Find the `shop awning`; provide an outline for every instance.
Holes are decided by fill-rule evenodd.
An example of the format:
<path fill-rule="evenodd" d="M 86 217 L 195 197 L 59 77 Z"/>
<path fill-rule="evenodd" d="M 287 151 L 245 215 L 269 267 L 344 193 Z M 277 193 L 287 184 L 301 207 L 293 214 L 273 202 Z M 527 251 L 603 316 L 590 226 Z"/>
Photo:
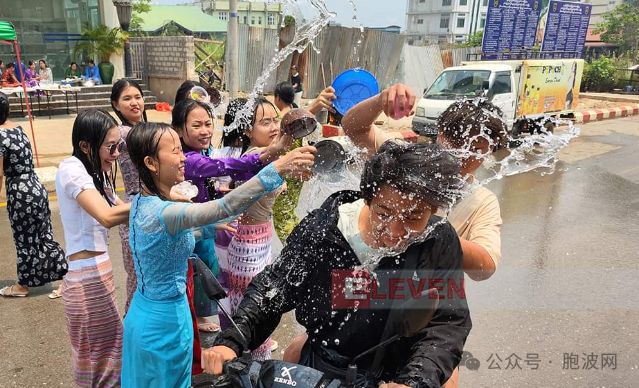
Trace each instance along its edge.
<path fill-rule="evenodd" d="M 7 22 L 4 22 L 0 21 L 0 40 L 11 41 L 15 41 L 16 39 L 16 34 L 14 28 L 11 23 Z"/>
<path fill-rule="evenodd" d="M 14 27 L 10 22 L 0 21 L 0 44 L 9 44 L 13 46 L 16 55 L 17 63 L 21 63 L 17 38 Z M 32 143 L 36 160 L 36 166 L 39 167 L 39 156 L 36 143 L 35 134 L 33 126 L 33 118 L 31 111 L 25 80 L 25 74 L 22 73 L 22 66 L 17 66 L 17 71 L 19 71 L 21 75 L 23 94 L 25 101 L 31 129 L 32 137 Z"/>

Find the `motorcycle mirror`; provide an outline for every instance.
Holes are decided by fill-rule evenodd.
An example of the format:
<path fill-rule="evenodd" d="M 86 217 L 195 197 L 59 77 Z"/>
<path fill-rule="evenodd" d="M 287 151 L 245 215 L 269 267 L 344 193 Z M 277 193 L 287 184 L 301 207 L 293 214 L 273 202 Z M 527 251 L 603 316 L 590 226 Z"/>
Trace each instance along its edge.
<path fill-rule="evenodd" d="M 490 88 L 490 84 L 488 80 L 484 80 L 482 83 L 482 89 L 484 90 L 488 90 Z"/>
<path fill-rule="evenodd" d="M 227 297 L 226 293 L 219 282 L 215 276 L 205 263 L 201 259 L 197 259 L 193 261 L 195 271 L 200 278 L 203 290 L 209 299 L 217 301 L 221 300 Z"/>
<path fill-rule="evenodd" d="M 232 316 L 224 307 L 220 302 L 223 298 L 224 299 L 227 295 L 217 279 L 205 263 L 201 259 L 197 258 L 193 260 L 194 270 L 200 278 L 203 290 L 209 299 L 215 301 L 223 315 L 228 319 L 241 337 L 245 344 L 249 344 L 246 338 L 239 329 L 234 321 L 233 322 Z M 245 356 L 250 357 L 250 352 L 245 351 Z"/>

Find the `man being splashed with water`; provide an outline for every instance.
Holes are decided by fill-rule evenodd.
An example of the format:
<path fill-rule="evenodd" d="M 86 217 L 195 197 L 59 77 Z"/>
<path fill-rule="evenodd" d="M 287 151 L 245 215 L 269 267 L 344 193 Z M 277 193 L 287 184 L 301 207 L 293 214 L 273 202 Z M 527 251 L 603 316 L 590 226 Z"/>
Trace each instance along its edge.
<path fill-rule="evenodd" d="M 482 97 L 457 100 L 438 117 L 437 124 L 438 133 L 437 142 L 458 155 L 462 163 L 461 173 L 466 181 L 465 196 L 455 204 L 448 216 L 448 220 L 458 233 L 463 253 L 463 268 L 467 275 L 475 281 L 486 280 L 493 275 L 501 258 L 501 250 L 500 227 L 502 223 L 498 199 L 491 191 L 484 187 L 473 187 L 475 171 L 482 165 L 484 158 L 506 139 L 506 127 L 501 110 Z M 359 104 L 350 110 L 343 119 L 344 130 L 357 146 L 367 150 L 370 155 L 388 141 L 395 140 L 396 134 L 382 132 L 373 123 L 383 110 L 389 117 L 394 115 L 396 107 L 405 112 L 411 112 L 415 103 L 415 95 L 408 86 L 398 84 L 384 90 L 381 94 Z M 293 360 L 305 338 L 301 337 L 296 339 L 287 352 Z M 457 368 L 452 377 L 446 384 L 446 388 L 457 388 Z M 445 216 L 445 209 L 440 209 L 438 215 Z"/>
<path fill-rule="evenodd" d="M 219 334 L 214 347 L 203 352 L 203 365 L 208 373 L 221 374 L 224 361 L 234 358 L 244 350 L 256 348 L 275 330 L 283 314 L 294 309 L 297 321 L 306 328 L 308 338 L 301 353 L 300 364 L 311 366 L 325 373 L 326 377 L 343 379 L 347 367 L 354 357 L 380 343 L 384 334 L 392 305 L 381 308 L 365 308 L 361 306 L 340 307 L 332 303 L 336 291 L 344 293 L 344 284 L 335 284 L 335 274 L 366 268 L 378 273 L 385 271 L 420 273 L 420 278 L 459 282 L 462 277 L 462 252 L 458 237 L 451 225 L 435 215 L 438 208 L 447 208 L 459 195 L 464 183 L 460 177 L 460 161 L 436 145 L 387 142 L 366 162 L 359 191 L 341 191 L 330 196 L 320 208 L 312 212 L 295 228 L 278 260 L 253 279 L 234 318 L 248 343 L 244 342 L 235 328 Z M 464 344 L 471 328 L 470 314 L 464 297 L 448 292 L 441 300 L 425 330 L 387 346 L 381 363 L 372 355 L 356 362 L 360 371 L 372 369 L 384 388 L 420 388 L 439 387 L 449 379 L 453 370 L 460 362 Z"/>
<path fill-rule="evenodd" d="M 498 200 L 494 194 L 484 187 L 475 188 L 470 186 L 474 183 L 474 172 L 481 166 L 484 159 L 499 144 L 506 138 L 506 129 L 501 110 L 482 97 L 456 101 L 441 114 L 437 122 L 438 136 L 437 141 L 443 148 L 451 150 L 458 156 L 462 163 L 461 174 L 467 182 L 464 198 L 456 204 L 447 218 L 459 234 L 464 255 L 464 269 L 471 279 L 478 281 L 485 280 L 492 276 L 501 257 L 500 246 L 500 232 L 501 220 Z M 373 124 L 383 110 L 389 117 L 394 116 L 396 108 L 409 113 L 415 104 L 415 95 L 409 87 L 401 84 L 396 84 L 380 94 L 361 103 L 349 110 L 343 120 L 344 131 L 355 144 L 372 155 L 389 140 L 397 140 L 398 134 L 384 132 Z M 444 209 L 440 209 L 440 215 L 444 215 Z"/>

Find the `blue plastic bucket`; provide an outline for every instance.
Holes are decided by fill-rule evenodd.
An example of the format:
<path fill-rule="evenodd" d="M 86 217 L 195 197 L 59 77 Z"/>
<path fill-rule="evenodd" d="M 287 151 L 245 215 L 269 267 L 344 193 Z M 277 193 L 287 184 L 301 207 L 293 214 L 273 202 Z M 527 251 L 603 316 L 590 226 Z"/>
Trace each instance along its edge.
<path fill-rule="evenodd" d="M 351 108 L 360 102 L 379 94 L 379 85 L 375 77 L 368 71 L 361 69 L 352 69 L 341 72 L 333 82 L 332 87 L 334 88 L 337 99 L 333 101 L 333 106 L 340 114 L 344 115 Z"/>

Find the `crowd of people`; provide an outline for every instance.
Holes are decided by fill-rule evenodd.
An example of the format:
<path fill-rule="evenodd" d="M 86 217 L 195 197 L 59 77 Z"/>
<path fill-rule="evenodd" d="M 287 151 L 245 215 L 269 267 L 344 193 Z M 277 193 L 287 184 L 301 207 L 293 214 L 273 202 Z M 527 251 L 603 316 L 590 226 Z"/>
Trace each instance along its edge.
<path fill-rule="evenodd" d="M 46 60 L 42 59 L 37 61 L 28 61 L 28 67 L 23 63 L 13 62 L 5 63 L 0 59 L 0 87 L 16 87 L 22 85 L 23 74 L 26 87 L 46 86 L 54 83 L 53 74 L 51 68 L 47 65 Z M 96 85 L 102 84 L 102 82 L 99 70 L 94 61 L 90 59 L 84 69 L 84 73 L 81 72 L 76 62 L 71 62 L 70 66 L 65 70 L 65 78 L 90 80 Z M 22 69 L 22 73 L 18 67 L 19 65 Z"/>
<path fill-rule="evenodd" d="M 335 378 L 344 378 L 349 360 L 379 342 L 390 310 L 338 309 L 331 307 L 331 276 L 335 270 L 352 270 L 373 257 L 378 270 L 424 270 L 433 278 L 457 279 L 465 273 L 475 281 L 489 279 L 500 261 L 500 215 L 498 199 L 485 187 L 467 192 L 484 158 L 504 139 L 505 126 L 498 108 L 483 100 L 459 100 L 440 115 L 438 144 L 410 143 L 373 125 L 382 111 L 391 118 L 396 108 L 411 112 L 416 96 L 406 85 L 397 84 L 350 109 L 341 121 L 345 134 L 364 152 L 360 191 L 340 191 L 327 198 L 323 205 L 300 221 L 295 214 L 303 183 L 310 177 L 316 149 L 305 139 L 295 140 L 279 128 L 283 114 L 300 106 L 301 81 L 296 67 L 291 69 L 292 81 L 276 85 L 273 102 L 260 96 L 250 107 L 246 99 L 230 100 L 224 118 L 225 127 L 219 148 L 213 142 L 217 121 L 210 104 L 189 93 L 198 83 L 186 80 L 176 95 L 170 123 L 148 122 L 142 88 L 133 80 L 121 79 L 111 87 L 112 113 L 94 109 L 81 112 L 74 121 L 72 136 L 73 155 L 60 164 L 55 181 L 66 246 L 64 251 L 53 237 L 47 193 L 33 171 L 31 147 L 21 127 L 9 121 L 9 99 L 0 92 L 0 177 L 7 176 L 7 205 L 17 251 L 18 283 L 0 290 L 2 297 L 25 297 L 30 289 L 62 279 L 61 292 L 71 346 L 74 381 L 78 387 L 190 387 L 193 374 L 222 374 L 222 363 L 250 349 L 256 359 L 269 359 L 277 343 L 270 338 L 284 313 L 295 310 L 296 320 L 307 330 L 285 350 L 284 360 L 311 366 Z M 472 325 L 465 299 L 442 299 L 426 331 L 392 345 L 377 372 L 385 388 L 455 387 L 463 348 Z M 198 333 L 220 331 L 209 318 L 218 314 L 215 304 L 205 295 L 200 279 L 194 275 L 194 260 L 200 260 L 216 275 L 229 294 L 225 302 L 241 332 L 220 317 L 221 329 L 212 348 L 202 349 Z M 124 312 L 119 312 L 107 242 L 109 229 L 118 225 L 127 280 Z M 334 89 L 327 88 L 305 108 L 315 114 L 324 109 L 333 112 Z M 198 188 L 197 196 L 188 197 L 175 186 L 186 179 Z M 274 231 L 285 247 L 275 261 L 271 251 Z M 125 186 L 122 199 L 115 194 L 118 165 Z M 378 361 L 364 357 L 358 363 L 364 370 Z M 47 64 L 40 60 L 40 73 L 30 80 L 40 81 Z M 449 149 L 470 151 L 471 156 L 457 157 Z M 98 69 L 91 65 L 84 71 L 94 77 Z M 34 75 L 35 64 L 29 63 L 28 74 Z M 70 75 L 80 72 L 71 65 Z"/>

